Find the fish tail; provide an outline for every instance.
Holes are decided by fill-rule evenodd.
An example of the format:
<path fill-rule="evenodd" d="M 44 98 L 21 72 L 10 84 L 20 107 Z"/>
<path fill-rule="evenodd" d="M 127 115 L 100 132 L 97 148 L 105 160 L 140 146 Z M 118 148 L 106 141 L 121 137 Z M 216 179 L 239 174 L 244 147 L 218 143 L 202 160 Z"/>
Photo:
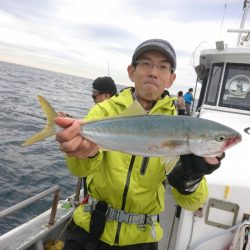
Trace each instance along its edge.
<path fill-rule="evenodd" d="M 55 135 L 56 131 L 56 127 L 55 125 L 54 118 L 58 116 L 54 109 L 46 99 L 39 95 L 38 94 L 38 99 L 41 107 L 45 114 L 47 118 L 47 123 L 44 129 L 43 129 L 39 132 L 35 134 L 31 137 L 27 139 L 24 143 L 20 144 L 23 146 L 28 146 L 33 144 L 34 143 Z"/>

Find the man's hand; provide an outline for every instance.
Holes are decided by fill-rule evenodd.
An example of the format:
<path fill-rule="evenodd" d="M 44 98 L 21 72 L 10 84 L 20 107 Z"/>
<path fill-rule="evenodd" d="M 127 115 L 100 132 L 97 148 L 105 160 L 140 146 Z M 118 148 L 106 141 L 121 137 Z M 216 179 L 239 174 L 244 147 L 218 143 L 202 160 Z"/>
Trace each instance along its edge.
<path fill-rule="evenodd" d="M 175 187 L 180 193 L 185 194 L 189 194 L 195 191 L 198 186 L 204 175 L 210 174 L 220 167 L 220 161 L 224 156 L 224 152 L 222 155 L 215 157 L 200 157 L 192 154 L 186 155 L 181 155 L 179 161 L 174 168 L 167 177 L 168 180 L 171 186 Z"/>
<path fill-rule="evenodd" d="M 95 156 L 98 152 L 98 146 L 95 144 L 82 137 L 80 133 L 81 129 L 81 125 L 83 124 L 83 121 L 70 118 L 57 117 L 56 119 L 55 117 L 55 123 L 60 127 L 64 129 L 56 134 L 56 139 L 59 143 L 60 145 L 59 147 L 61 151 L 66 153 L 68 157 L 69 156 L 73 156 L 82 159 Z"/>
<path fill-rule="evenodd" d="M 61 117 L 66 117 L 75 118 L 69 114 L 68 114 L 64 112 L 60 111 L 59 113 L 58 111 L 58 116 Z"/>
<path fill-rule="evenodd" d="M 212 165 L 216 165 L 220 164 L 220 162 L 225 156 L 225 152 L 224 152 L 219 155 L 215 157 L 204 157 L 204 159 L 208 164 Z"/>

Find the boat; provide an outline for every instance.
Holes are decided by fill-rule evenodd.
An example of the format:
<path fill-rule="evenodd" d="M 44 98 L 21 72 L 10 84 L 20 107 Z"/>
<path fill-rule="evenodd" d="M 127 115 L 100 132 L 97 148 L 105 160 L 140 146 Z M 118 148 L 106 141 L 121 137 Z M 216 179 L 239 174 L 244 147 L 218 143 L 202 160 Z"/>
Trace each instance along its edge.
<path fill-rule="evenodd" d="M 250 41 L 250 30 L 244 29 L 244 25 L 250 4 L 250 0 L 245 0 L 243 6 L 243 15 L 239 29 L 229 29 L 228 32 L 238 32 L 237 48 L 228 48 L 223 41 L 216 42 L 216 48 L 202 50 L 199 59 L 199 64 L 195 68 L 197 75 L 198 82 L 201 83 L 201 87 L 197 106 L 193 113 L 193 116 L 215 121 L 231 127 L 241 133 L 242 137 L 242 142 L 237 146 L 228 150 L 225 157 L 222 161 L 221 167 L 211 175 L 206 176 L 209 188 L 209 197 L 204 207 L 193 213 L 182 210 L 177 220 L 176 238 L 173 247 L 168 249 L 182 250 L 185 249 L 200 249 L 204 250 L 217 249 L 231 249 L 250 249 L 250 168 L 250 161 L 248 156 L 250 145 Z"/>
<path fill-rule="evenodd" d="M 201 50 L 199 65 L 195 68 L 197 75 L 197 84 L 201 83 L 201 87 L 197 106 L 193 113 L 194 116 L 216 121 L 231 127 L 242 134 L 242 143 L 228 150 L 220 168 L 211 175 L 206 176 L 209 188 L 209 197 L 204 206 L 193 212 L 182 209 L 175 203 L 171 195 L 171 187 L 166 183 L 166 193 L 165 210 L 160 216 L 161 223 L 164 228 L 164 235 L 159 244 L 159 250 L 181 250 L 188 249 L 193 250 L 250 249 L 250 156 L 248 156 L 250 144 L 250 31 L 242 29 L 250 4 L 250 0 L 245 0 L 243 6 L 243 16 L 240 29 L 231 31 L 238 32 L 238 43 L 236 48 L 227 48 L 223 41 L 216 42 L 216 49 Z M 75 194 L 65 200 L 59 201 L 59 187 L 55 186 L 16 205 L 0 212 L 0 218 L 9 214 L 53 193 L 54 197 L 51 208 L 33 219 L 0 236 L 0 250 L 20 250 L 24 249 L 33 250 L 51 249 L 61 249 L 61 245 L 56 248 L 52 245 L 64 240 L 65 230 L 71 220 L 74 209 L 84 197 L 84 191 L 81 187 L 79 178 Z"/>

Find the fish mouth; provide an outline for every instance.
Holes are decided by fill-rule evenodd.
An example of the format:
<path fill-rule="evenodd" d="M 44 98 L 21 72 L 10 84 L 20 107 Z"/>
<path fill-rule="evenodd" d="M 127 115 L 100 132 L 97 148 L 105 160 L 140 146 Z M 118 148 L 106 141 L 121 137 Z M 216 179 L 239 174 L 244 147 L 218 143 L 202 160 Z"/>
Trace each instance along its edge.
<path fill-rule="evenodd" d="M 223 146 L 223 150 L 224 150 L 231 147 L 236 144 L 240 142 L 241 142 L 242 138 L 241 135 L 235 135 L 231 137 L 226 140 Z"/>

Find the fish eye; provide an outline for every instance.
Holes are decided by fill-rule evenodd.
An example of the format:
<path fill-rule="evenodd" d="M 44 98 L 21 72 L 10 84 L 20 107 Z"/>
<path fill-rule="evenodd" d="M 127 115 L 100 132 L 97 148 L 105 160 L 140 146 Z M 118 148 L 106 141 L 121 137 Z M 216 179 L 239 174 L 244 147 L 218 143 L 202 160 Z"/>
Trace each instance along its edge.
<path fill-rule="evenodd" d="M 222 135 L 218 135 L 220 136 L 217 136 L 216 140 L 217 138 L 217 141 L 221 142 L 225 141 L 226 137 Z"/>

